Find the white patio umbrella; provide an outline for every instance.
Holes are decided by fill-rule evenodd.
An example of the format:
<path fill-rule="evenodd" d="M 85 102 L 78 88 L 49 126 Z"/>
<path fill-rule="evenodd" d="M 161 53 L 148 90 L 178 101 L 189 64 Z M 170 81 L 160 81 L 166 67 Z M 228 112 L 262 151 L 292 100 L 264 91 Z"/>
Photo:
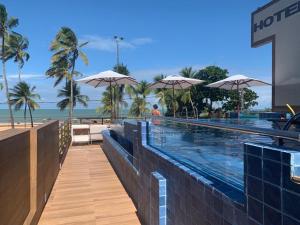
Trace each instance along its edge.
<path fill-rule="evenodd" d="M 149 85 L 149 88 L 152 89 L 172 89 L 173 91 L 173 97 L 172 95 L 173 101 L 173 115 L 175 118 L 175 111 L 176 113 L 175 106 L 175 89 L 184 89 L 189 88 L 194 85 L 200 84 L 204 82 L 203 80 L 195 79 L 191 78 L 187 78 L 179 75 L 170 75 L 163 79 L 154 83 Z"/>
<path fill-rule="evenodd" d="M 255 86 L 261 86 L 272 85 L 268 83 L 260 80 L 248 77 L 244 75 L 234 75 L 222 80 L 207 85 L 207 87 L 214 88 L 219 88 L 227 90 L 237 90 L 239 98 L 238 101 L 238 115 L 240 111 L 240 90 L 244 90 L 243 89 Z"/>
<path fill-rule="evenodd" d="M 107 71 L 101 72 L 95 75 L 90 76 L 77 80 L 76 82 L 90 85 L 96 88 L 98 87 L 109 86 L 110 88 L 110 97 L 111 115 L 111 119 L 113 119 L 113 106 L 112 89 L 112 85 L 126 85 L 124 84 L 131 85 L 135 85 L 139 83 L 132 77 L 125 75 L 109 70 Z"/>

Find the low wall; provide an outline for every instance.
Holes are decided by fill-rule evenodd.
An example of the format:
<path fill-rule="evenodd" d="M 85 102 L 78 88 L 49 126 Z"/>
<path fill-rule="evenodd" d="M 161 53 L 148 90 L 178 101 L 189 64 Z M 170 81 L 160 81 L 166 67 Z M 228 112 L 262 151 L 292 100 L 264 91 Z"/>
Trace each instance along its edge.
<path fill-rule="evenodd" d="M 134 166 L 131 157 L 125 149 L 112 138 L 111 139 L 109 131 L 103 131 L 103 150 L 110 162 L 119 178 L 126 190 L 128 194 L 132 199 L 136 207 L 137 207 L 138 201 L 138 172 Z"/>
<path fill-rule="evenodd" d="M 58 145 L 59 141 L 58 128 L 58 121 L 52 121 L 28 130 L 8 130 L 4 132 L 0 132 L 0 225 L 20 225 L 24 224 L 33 225 L 37 224 L 55 181 L 59 170 L 59 156 Z"/>
<path fill-rule="evenodd" d="M 0 133 L 0 225 L 16 225 L 23 224 L 30 210 L 30 131 L 12 130 L 8 130 Z"/>
<path fill-rule="evenodd" d="M 300 224 L 300 207 L 292 201 L 299 202 L 300 185 L 291 181 L 291 173 L 297 173 L 299 167 L 291 168 L 291 164 L 295 165 L 295 158 L 300 159 L 297 152 L 284 149 L 278 149 L 267 146 L 259 146 L 251 144 L 245 144 L 245 191 L 237 202 L 233 191 L 230 198 L 223 190 L 215 186 L 214 182 L 203 177 L 152 147 L 147 145 L 146 138 L 147 129 L 146 124 L 141 123 L 137 126 L 124 129 L 131 133 L 133 129 L 137 131 L 133 144 L 138 144 L 134 150 L 134 156 L 138 162 L 138 173 L 134 175 L 134 180 L 128 174 L 132 173 L 133 167 L 127 165 L 119 150 L 120 145 L 111 138 L 107 132 L 104 136 L 104 142 L 109 144 L 104 144 L 104 150 L 126 189 L 130 191 L 130 195 L 133 199 L 137 207 L 139 217 L 143 224 L 150 225 L 162 224 L 177 225 L 203 224 L 220 225 L 230 224 L 243 225 L 249 224 L 254 225 L 287 225 Z M 161 187 L 154 178 L 154 174 L 165 182 Z M 261 155 L 253 155 L 257 148 L 261 150 Z M 125 137 L 131 135 L 125 132 Z M 261 177 L 255 177 L 256 172 Z"/>
<path fill-rule="evenodd" d="M 32 213 L 34 213 L 31 223 L 32 225 L 37 224 L 43 210 L 49 197 L 57 176 L 60 168 L 59 155 L 59 121 L 52 121 L 31 129 L 31 154 L 34 154 L 36 158 L 32 163 L 31 168 L 34 173 L 32 176 L 32 186 L 36 186 L 32 197 L 33 205 L 35 205 Z"/>

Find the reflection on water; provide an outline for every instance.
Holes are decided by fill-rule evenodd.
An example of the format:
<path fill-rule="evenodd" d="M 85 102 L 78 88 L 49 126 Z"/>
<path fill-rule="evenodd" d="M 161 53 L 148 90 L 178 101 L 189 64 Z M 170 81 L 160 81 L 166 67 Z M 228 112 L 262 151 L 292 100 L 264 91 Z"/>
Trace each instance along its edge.
<path fill-rule="evenodd" d="M 211 128 L 172 123 L 173 122 L 161 122 L 161 125 L 152 125 L 148 128 L 150 129 L 148 140 L 149 145 L 157 148 L 163 152 L 181 162 L 189 167 L 209 176 L 211 176 L 220 180 L 233 187 L 243 190 L 244 180 L 243 176 L 244 172 L 243 151 L 243 143 L 247 142 L 251 142 L 268 144 L 272 144 L 273 140 L 270 138 L 256 135 Z"/>

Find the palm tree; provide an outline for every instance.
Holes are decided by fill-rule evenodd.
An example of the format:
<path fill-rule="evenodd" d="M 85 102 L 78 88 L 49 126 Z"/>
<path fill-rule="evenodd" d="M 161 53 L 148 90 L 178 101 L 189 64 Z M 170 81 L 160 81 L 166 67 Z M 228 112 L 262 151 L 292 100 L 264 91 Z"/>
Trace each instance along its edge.
<path fill-rule="evenodd" d="M 13 59 L 14 57 L 14 62 L 18 63 L 18 68 L 19 82 L 21 82 L 21 71 L 24 65 L 25 61 L 28 61 L 30 57 L 29 53 L 25 51 L 28 49 L 29 43 L 28 39 L 24 37 L 21 35 L 10 35 L 10 37 L 8 43 Z"/>
<path fill-rule="evenodd" d="M 162 108 L 166 107 L 168 112 L 172 110 L 173 108 L 173 103 L 172 90 L 168 89 L 164 89 L 158 88 L 160 89 L 155 89 L 155 94 L 158 99 L 159 104 L 163 107 Z M 167 77 L 166 76 L 166 75 L 161 74 L 156 76 L 155 76 L 153 80 L 156 82 L 161 80 Z M 178 107 L 178 103 L 176 100 L 175 105 L 176 110 Z M 175 94 L 177 95 L 177 91 Z M 176 97 L 175 99 L 177 99 Z"/>
<path fill-rule="evenodd" d="M 191 89 L 189 89 L 189 91 L 182 92 L 182 94 L 181 101 L 185 104 L 190 103 L 193 111 L 194 117 L 196 117 L 196 112 L 193 100 L 192 101 Z M 182 75 L 184 77 L 191 78 L 195 78 L 195 76 L 197 73 L 197 71 L 194 71 L 192 67 L 185 67 L 180 71 L 180 75 Z"/>
<path fill-rule="evenodd" d="M 10 89 L 10 94 L 11 99 L 10 101 L 12 105 L 15 105 L 15 110 L 20 110 L 24 105 L 24 113 L 25 127 L 26 125 L 26 117 L 27 107 L 30 115 L 31 123 L 32 128 L 33 126 L 32 110 L 34 110 L 40 107 L 39 106 L 35 99 L 40 99 L 40 95 L 34 92 L 36 88 L 35 86 L 31 87 L 30 86 L 30 85 L 25 82 L 19 82 L 14 88 Z"/>
<path fill-rule="evenodd" d="M 18 25 L 18 19 L 17 19 L 13 17 L 8 18 L 8 14 L 7 13 L 6 8 L 4 5 L 0 4 L 0 37 L 2 38 L 1 51 L 1 56 L 3 73 L 4 85 L 9 111 L 10 117 L 11 127 L 14 128 L 14 119 L 12 111 L 12 108 L 10 104 L 10 99 L 9 90 L 6 72 L 6 61 L 10 59 L 7 56 L 7 47 L 6 40 L 9 36 L 12 32 L 13 33 L 12 29 Z"/>
<path fill-rule="evenodd" d="M 57 107 L 60 108 L 61 111 L 65 110 L 67 107 L 71 108 L 70 104 L 73 104 L 72 108 L 76 107 L 77 103 L 77 102 L 86 107 L 88 106 L 87 102 L 89 101 L 89 97 L 85 95 L 81 95 L 80 91 L 80 87 L 74 82 L 72 82 L 73 88 L 73 90 L 71 90 L 71 84 L 70 86 L 71 81 L 67 81 L 67 82 L 63 88 L 58 91 L 58 97 L 64 97 L 61 101 L 57 103 Z M 73 92 L 73 99 L 71 99 L 71 95 Z"/>
<path fill-rule="evenodd" d="M 73 86 L 74 81 L 73 76 L 79 73 L 75 71 L 76 60 L 80 57 L 85 64 L 88 65 L 88 59 L 86 55 L 80 49 L 89 43 L 87 42 L 80 44 L 79 43 L 75 33 L 71 29 L 67 27 L 62 27 L 51 44 L 50 50 L 55 52 L 52 58 L 52 67 L 46 72 L 52 72 L 52 75 L 57 76 L 56 84 L 60 82 L 64 76 L 69 81 L 67 82 L 70 86 L 69 91 L 70 89 L 70 103 L 66 105 L 70 106 L 69 117 L 70 121 L 72 121 L 73 115 L 73 110 L 74 102 L 73 104 L 74 96 L 74 90 Z"/>
<path fill-rule="evenodd" d="M 138 96 L 139 97 L 135 97 L 130 108 L 129 113 L 131 115 L 137 117 L 142 117 L 145 113 L 149 111 L 148 107 L 147 109 L 148 102 L 146 102 L 143 98 Z"/>
<path fill-rule="evenodd" d="M 116 89 L 113 96 L 115 104 L 116 110 L 115 108 L 115 113 L 117 117 L 120 115 L 120 112 L 122 108 L 122 106 L 126 106 L 127 104 L 127 103 L 124 99 L 124 95 L 125 85 L 118 85 L 120 86 L 115 86 L 114 89 Z M 114 71 L 121 74 L 126 75 L 130 75 L 130 73 L 127 67 L 127 66 L 122 63 L 123 64 L 116 65 L 113 67 L 113 71 Z"/>
<path fill-rule="evenodd" d="M 101 102 L 103 106 L 98 108 L 97 109 L 97 113 L 103 112 L 105 114 L 110 114 L 112 111 L 111 96 L 110 98 L 111 92 L 109 90 L 105 90 L 102 95 Z M 116 89 L 112 89 L 113 92 Z"/>
<path fill-rule="evenodd" d="M 138 85 L 134 86 L 128 86 L 126 89 L 127 92 L 130 97 L 133 97 L 133 102 L 128 113 L 134 116 L 140 117 L 144 115 L 145 113 L 149 111 L 149 110 L 147 107 L 148 103 L 149 104 L 146 99 L 147 97 L 151 92 L 152 91 L 148 88 L 148 84 L 147 81 L 141 81 Z"/>

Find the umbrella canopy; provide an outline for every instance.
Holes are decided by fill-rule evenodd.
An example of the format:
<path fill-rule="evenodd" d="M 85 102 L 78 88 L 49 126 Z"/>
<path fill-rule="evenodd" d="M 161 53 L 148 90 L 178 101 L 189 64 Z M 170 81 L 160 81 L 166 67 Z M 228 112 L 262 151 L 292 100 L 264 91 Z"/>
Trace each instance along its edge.
<path fill-rule="evenodd" d="M 107 86 L 112 85 L 122 85 L 126 84 L 131 85 L 136 85 L 138 82 L 133 78 L 129 76 L 121 74 L 118 73 L 110 70 L 102 72 L 101 72 L 95 75 L 94 75 L 77 80 L 77 82 L 82 83 L 84 83 L 92 86 L 96 88 L 99 87 Z"/>
<path fill-rule="evenodd" d="M 94 75 L 77 80 L 76 82 L 81 83 L 87 84 L 96 88 L 99 87 L 109 86 L 110 88 L 110 97 L 111 115 L 111 119 L 113 119 L 113 104 L 112 89 L 112 85 L 126 85 L 124 84 L 131 85 L 135 85 L 139 83 L 133 78 L 129 76 L 121 74 L 118 73 L 110 70 L 102 72 L 101 72 L 95 75 Z"/>
<path fill-rule="evenodd" d="M 170 75 L 165 78 L 158 81 L 150 85 L 149 86 L 150 89 L 173 89 L 173 115 L 175 118 L 175 111 L 176 113 L 175 106 L 175 89 L 184 89 L 192 87 L 194 85 L 200 84 L 204 82 L 203 80 L 196 79 L 184 77 L 179 75 Z"/>
<path fill-rule="evenodd" d="M 191 86 L 203 83 L 204 81 L 198 79 L 188 78 L 178 75 L 170 75 L 165 78 L 150 85 L 149 86 L 150 89 L 157 89 L 162 88 L 171 89 L 185 89 L 191 87 Z"/>
<path fill-rule="evenodd" d="M 227 90 L 237 90 L 239 98 L 238 101 L 238 115 L 240 111 L 240 97 L 239 93 L 241 89 L 242 90 L 246 88 L 257 86 L 261 86 L 272 85 L 268 83 L 260 80 L 248 77 L 244 75 L 234 75 L 222 80 L 207 85 L 207 87 L 215 88 L 219 88 Z"/>
<path fill-rule="evenodd" d="M 246 77 L 248 76 L 240 75 L 235 75 L 227 78 L 208 85 L 206 86 L 208 87 L 215 88 L 219 88 L 229 90 L 235 90 L 247 88 L 255 86 L 260 86 L 271 85 L 268 83 L 257 79 Z"/>

